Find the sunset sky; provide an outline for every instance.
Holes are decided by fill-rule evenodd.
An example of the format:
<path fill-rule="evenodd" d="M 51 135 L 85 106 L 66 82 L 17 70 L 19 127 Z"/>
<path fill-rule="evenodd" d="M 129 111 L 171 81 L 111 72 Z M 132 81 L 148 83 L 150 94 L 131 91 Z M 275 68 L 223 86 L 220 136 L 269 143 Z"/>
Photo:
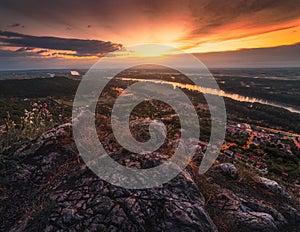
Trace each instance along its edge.
<path fill-rule="evenodd" d="M 300 67 L 300 0 L 244 0 L 222 1 L 217 0 L 165 1 L 148 1 L 144 0 L 128 1 L 97 1 L 93 0 L 85 1 L 65 1 L 61 0 L 41 1 L 33 1 L 1 0 L 0 5 L 0 69 L 51 68 L 80 67 L 87 68 L 95 62 L 106 53 L 129 46 L 146 43 L 156 43 L 174 46 L 194 54 L 210 67 L 262 67 L 266 66 L 275 67 L 287 66 Z"/>

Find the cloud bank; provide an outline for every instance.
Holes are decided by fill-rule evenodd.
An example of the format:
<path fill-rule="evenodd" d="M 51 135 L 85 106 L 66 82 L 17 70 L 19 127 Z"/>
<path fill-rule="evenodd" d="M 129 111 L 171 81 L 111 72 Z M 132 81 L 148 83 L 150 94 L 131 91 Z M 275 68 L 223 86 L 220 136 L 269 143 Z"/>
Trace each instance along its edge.
<path fill-rule="evenodd" d="M 0 31 L 0 43 L 2 43 L 4 47 L 21 47 L 15 52 L 24 52 L 29 51 L 34 49 L 32 48 L 38 48 L 42 49 L 35 53 L 41 54 L 48 51 L 47 49 L 52 50 L 65 50 L 73 52 L 73 56 L 83 57 L 88 56 L 96 56 L 100 57 L 107 53 L 120 49 L 123 46 L 120 44 L 97 40 L 89 40 L 75 39 L 54 37 L 38 36 L 26 35 L 18 33 L 6 31 Z M 66 51 L 65 54 L 69 54 Z M 61 52 L 62 56 L 64 54 Z"/>

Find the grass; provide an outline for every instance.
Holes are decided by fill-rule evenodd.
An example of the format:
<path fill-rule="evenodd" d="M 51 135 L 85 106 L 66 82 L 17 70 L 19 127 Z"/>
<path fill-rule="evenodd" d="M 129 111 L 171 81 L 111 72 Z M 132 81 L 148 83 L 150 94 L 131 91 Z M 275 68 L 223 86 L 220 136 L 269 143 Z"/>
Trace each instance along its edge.
<path fill-rule="evenodd" d="M 9 155 L 12 151 L 13 152 L 23 144 L 34 139 L 41 134 L 54 126 L 55 123 L 52 117 L 52 115 L 47 108 L 47 104 L 43 104 L 33 103 L 31 111 L 24 110 L 24 115 L 20 119 L 18 124 L 11 118 L 9 112 L 4 120 L 4 126 L 0 135 L 0 175 L 4 177 L 7 173 L 12 171 L 18 165 L 17 161 L 11 159 Z"/>

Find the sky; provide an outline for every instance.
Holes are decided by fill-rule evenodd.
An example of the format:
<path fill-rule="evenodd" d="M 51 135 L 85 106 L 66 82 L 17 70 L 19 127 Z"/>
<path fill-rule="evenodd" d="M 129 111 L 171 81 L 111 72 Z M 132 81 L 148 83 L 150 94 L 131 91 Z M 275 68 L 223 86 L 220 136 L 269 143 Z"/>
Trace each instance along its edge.
<path fill-rule="evenodd" d="M 11 69 L 64 68 L 71 67 L 88 68 L 100 58 L 113 51 L 125 49 L 129 46 L 146 43 L 164 44 L 176 47 L 194 55 L 209 67 L 300 67 L 300 0 L 234 0 L 230 1 L 208 0 L 158 0 L 129 0 L 117 1 L 75 0 L 71 1 L 63 0 L 40 1 L 34 0 L 21 1 L 15 0 L 0 0 L 0 70 Z"/>

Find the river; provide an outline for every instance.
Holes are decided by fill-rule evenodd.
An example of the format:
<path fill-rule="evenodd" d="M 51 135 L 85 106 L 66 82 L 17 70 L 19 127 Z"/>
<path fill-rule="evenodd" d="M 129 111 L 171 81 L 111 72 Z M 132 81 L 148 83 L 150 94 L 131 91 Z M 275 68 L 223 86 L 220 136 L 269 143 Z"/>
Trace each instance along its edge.
<path fill-rule="evenodd" d="M 131 78 L 120 78 L 123 80 L 128 81 L 149 82 L 151 83 L 166 84 L 172 85 L 174 89 L 176 87 L 180 88 L 195 91 L 206 94 L 209 94 L 216 95 L 232 99 L 237 101 L 244 102 L 254 103 L 258 103 L 271 106 L 276 107 L 282 108 L 294 113 L 300 114 L 300 110 L 298 110 L 292 107 L 287 106 L 277 103 L 270 102 L 266 100 L 256 98 L 252 97 L 244 96 L 237 94 L 225 92 L 226 91 L 215 89 L 209 88 L 205 88 L 200 86 L 188 84 L 184 84 L 177 82 L 166 81 L 160 80 L 151 79 Z"/>

